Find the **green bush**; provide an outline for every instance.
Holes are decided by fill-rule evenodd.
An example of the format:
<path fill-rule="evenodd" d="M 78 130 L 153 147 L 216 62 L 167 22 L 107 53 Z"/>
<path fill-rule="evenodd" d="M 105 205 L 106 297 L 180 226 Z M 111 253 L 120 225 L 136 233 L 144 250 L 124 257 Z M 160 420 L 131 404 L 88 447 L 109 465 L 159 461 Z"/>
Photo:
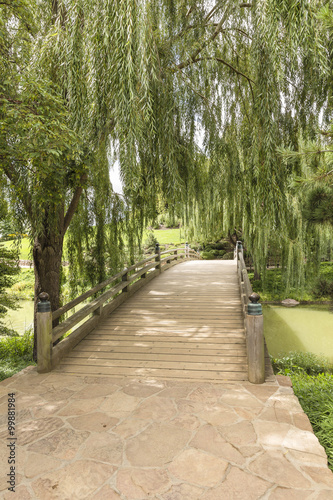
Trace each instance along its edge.
<path fill-rule="evenodd" d="M 280 358 L 271 358 L 275 373 L 278 373 L 290 376 L 293 386 L 294 393 L 298 398 L 303 410 L 308 416 L 314 432 L 325 449 L 328 459 L 329 468 L 333 471 L 333 384 L 332 365 L 323 357 L 317 356 L 311 353 L 295 352 L 292 352 Z"/>
<path fill-rule="evenodd" d="M 275 358 L 271 357 L 273 368 L 275 373 L 279 373 L 284 375 L 297 374 L 301 373 L 309 375 L 317 375 L 321 373 L 329 373 L 332 371 L 332 367 L 326 358 L 322 356 L 318 356 L 312 353 L 306 352 L 291 351 L 287 354 L 281 356 L 283 357 Z"/>
<path fill-rule="evenodd" d="M 299 400 L 302 407 L 309 419 L 313 429 L 321 444 L 325 449 L 328 459 L 329 468 L 333 471 L 333 376 L 328 373 L 321 373 L 315 376 L 294 373 L 291 377 L 294 391 Z"/>
<path fill-rule="evenodd" d="M 9 337 L 0 339 L 0 381 L 13 375 L 27 366 L 35 364 L 33 360 L 33 341 L 34 337 L 32 328 L 26 331 L 21 337 Z"/>
<path fill-rule="evenodd" d="M 333 299 L 333 281 L 330 281 L 324 278 L 320 277 L 315 283 L 314 288 L 313 286 L 312 292 L 315 298 L 328 297 L 332 297 Z"/>
<path fill-rule="evenodd" d="M 222 258 L 224 260 L 233 260 L 234 258 L 234 252 L 228 252 L 224 254 Z"/>
<path fill-rule="evenodd" d="M 143 246 L 146 251 L 155 251 L 155 246 L 158 241 L 153 232 L 150 232 L 147 237 L 143 244 Z"/>
<path fill-rule="evenodd" d="M 216 259 L 216 258 L 212 251 L 205 251 L 201 252 L 201 257 L 205 260 L 212 260 Z"/>

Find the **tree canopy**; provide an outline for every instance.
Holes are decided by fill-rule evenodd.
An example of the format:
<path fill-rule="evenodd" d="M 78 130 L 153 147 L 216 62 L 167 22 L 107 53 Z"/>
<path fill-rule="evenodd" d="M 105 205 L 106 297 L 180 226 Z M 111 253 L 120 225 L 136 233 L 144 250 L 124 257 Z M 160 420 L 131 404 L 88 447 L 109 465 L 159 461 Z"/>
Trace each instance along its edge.
<path fill-rule="evenodd" d="M 189 0 L 14 0 L 1 2 L 0 47 L 0 133 L 1 185 L 18 213 L 29 220 L 34 246 L 36 297 L 41 290 L 50 292 L 53 309 L 59 306 L 62 249 L 64 235 L 69 228 L 69 252 L 73 267 L 72 281 L 77 281 L 77 269 L 85 269 L 90 281 L 99 280 L 123 263 L 123 234 L 127 232 L 130 260 L 134 259 L 144 222 L 155 217 L 159 198 L 182 214 L 189 235 L 210 238 L 225 233 L 241 235 L 258 268 L 263 270 L 269 252 L 274 248 L 281 253 L 291 283 L 301 284 L 305 259 L 320 254 L 320 249 L 333 240 L 326 223 L 314 224 L 305 216 L 307 191 L 297 188 L 297 179 L 322 174 L 322 154 L 303 155 L 302 151 L 317 139 L 322 129 L 321 142 L 332 136 L 329 126 L 332 115 L 332 3 L 319 0 L 254 0 L 250 2 Z M 110 157 L 118 158 L 124 183 L 124 199 L 113 193 L 109 178 Z M 331 179 L 329 153 L 325 153 L 325 176 Z"/>

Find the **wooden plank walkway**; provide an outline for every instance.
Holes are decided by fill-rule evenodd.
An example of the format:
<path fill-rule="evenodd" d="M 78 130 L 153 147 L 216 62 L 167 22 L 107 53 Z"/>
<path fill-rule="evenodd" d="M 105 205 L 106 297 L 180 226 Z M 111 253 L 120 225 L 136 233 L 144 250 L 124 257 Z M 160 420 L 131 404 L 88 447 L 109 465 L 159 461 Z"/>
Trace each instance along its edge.
<path fill-rule="evenodd" d="M 208 381 L 238 381 L 247 380 L 247 368 L 246 345 L 239 287 L 237 278 L 236 261 L 201 261 L 196 260 L 185 262 L 175 266 L 158 276 L 117 309 L 83 340 L 74 349 L 61 363 L 59 370 L 63 372 L 91 375 L 131 376 Z"/>

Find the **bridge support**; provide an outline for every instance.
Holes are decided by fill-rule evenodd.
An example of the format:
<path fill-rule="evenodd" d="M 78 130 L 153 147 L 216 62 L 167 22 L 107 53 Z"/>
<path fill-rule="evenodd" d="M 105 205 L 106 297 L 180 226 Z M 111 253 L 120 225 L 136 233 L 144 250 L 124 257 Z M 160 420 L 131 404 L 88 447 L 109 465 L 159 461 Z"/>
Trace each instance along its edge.
<path fill-rule="evenodd" d="M 260 298 L 258 294 L 253 293 L 249 296 L 250 302 L 248 304 L 248 311 L 246 315 L 247 344 L 248 356 L 248 372 L 249 382 L 256 384 L 260 384 L 265 382 L 265 359 L 264 340 L 263 317 L 261 304 L 258 302 Z"/>
<path fill-rule="evenodd" d="M 155 267 L 155 269 L 160 271 L 161 273 L 161 253 L 159 243 L 156 243 L 155 248 L 155 254 L 157 254 L 157 258 L 156 256 L 155 261 L 158 264 Z"/>

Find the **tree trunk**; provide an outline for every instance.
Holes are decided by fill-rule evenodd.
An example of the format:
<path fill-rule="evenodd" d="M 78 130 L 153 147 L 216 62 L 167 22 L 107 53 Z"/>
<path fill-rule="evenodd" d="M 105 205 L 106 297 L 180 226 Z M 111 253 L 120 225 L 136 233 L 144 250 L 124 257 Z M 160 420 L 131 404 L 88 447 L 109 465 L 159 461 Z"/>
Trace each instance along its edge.
<path fill-rule="evenodd" d="M 63 232 L 53 232 L 47 236 L 36 238 L 33 248 L 33 254 L 35 278 L 34 297 L 34 347 L 33 354 L 35 362 L 37 358 L 37 333 L 36 329 L 37 307 L 38 297 L 41 292 L 45 292 L 49 294 L 49 300 L 51 304 L 51 311 L 55 311 L 59 308 L 60 292 L 60 284 L 63 244 Z"/>

